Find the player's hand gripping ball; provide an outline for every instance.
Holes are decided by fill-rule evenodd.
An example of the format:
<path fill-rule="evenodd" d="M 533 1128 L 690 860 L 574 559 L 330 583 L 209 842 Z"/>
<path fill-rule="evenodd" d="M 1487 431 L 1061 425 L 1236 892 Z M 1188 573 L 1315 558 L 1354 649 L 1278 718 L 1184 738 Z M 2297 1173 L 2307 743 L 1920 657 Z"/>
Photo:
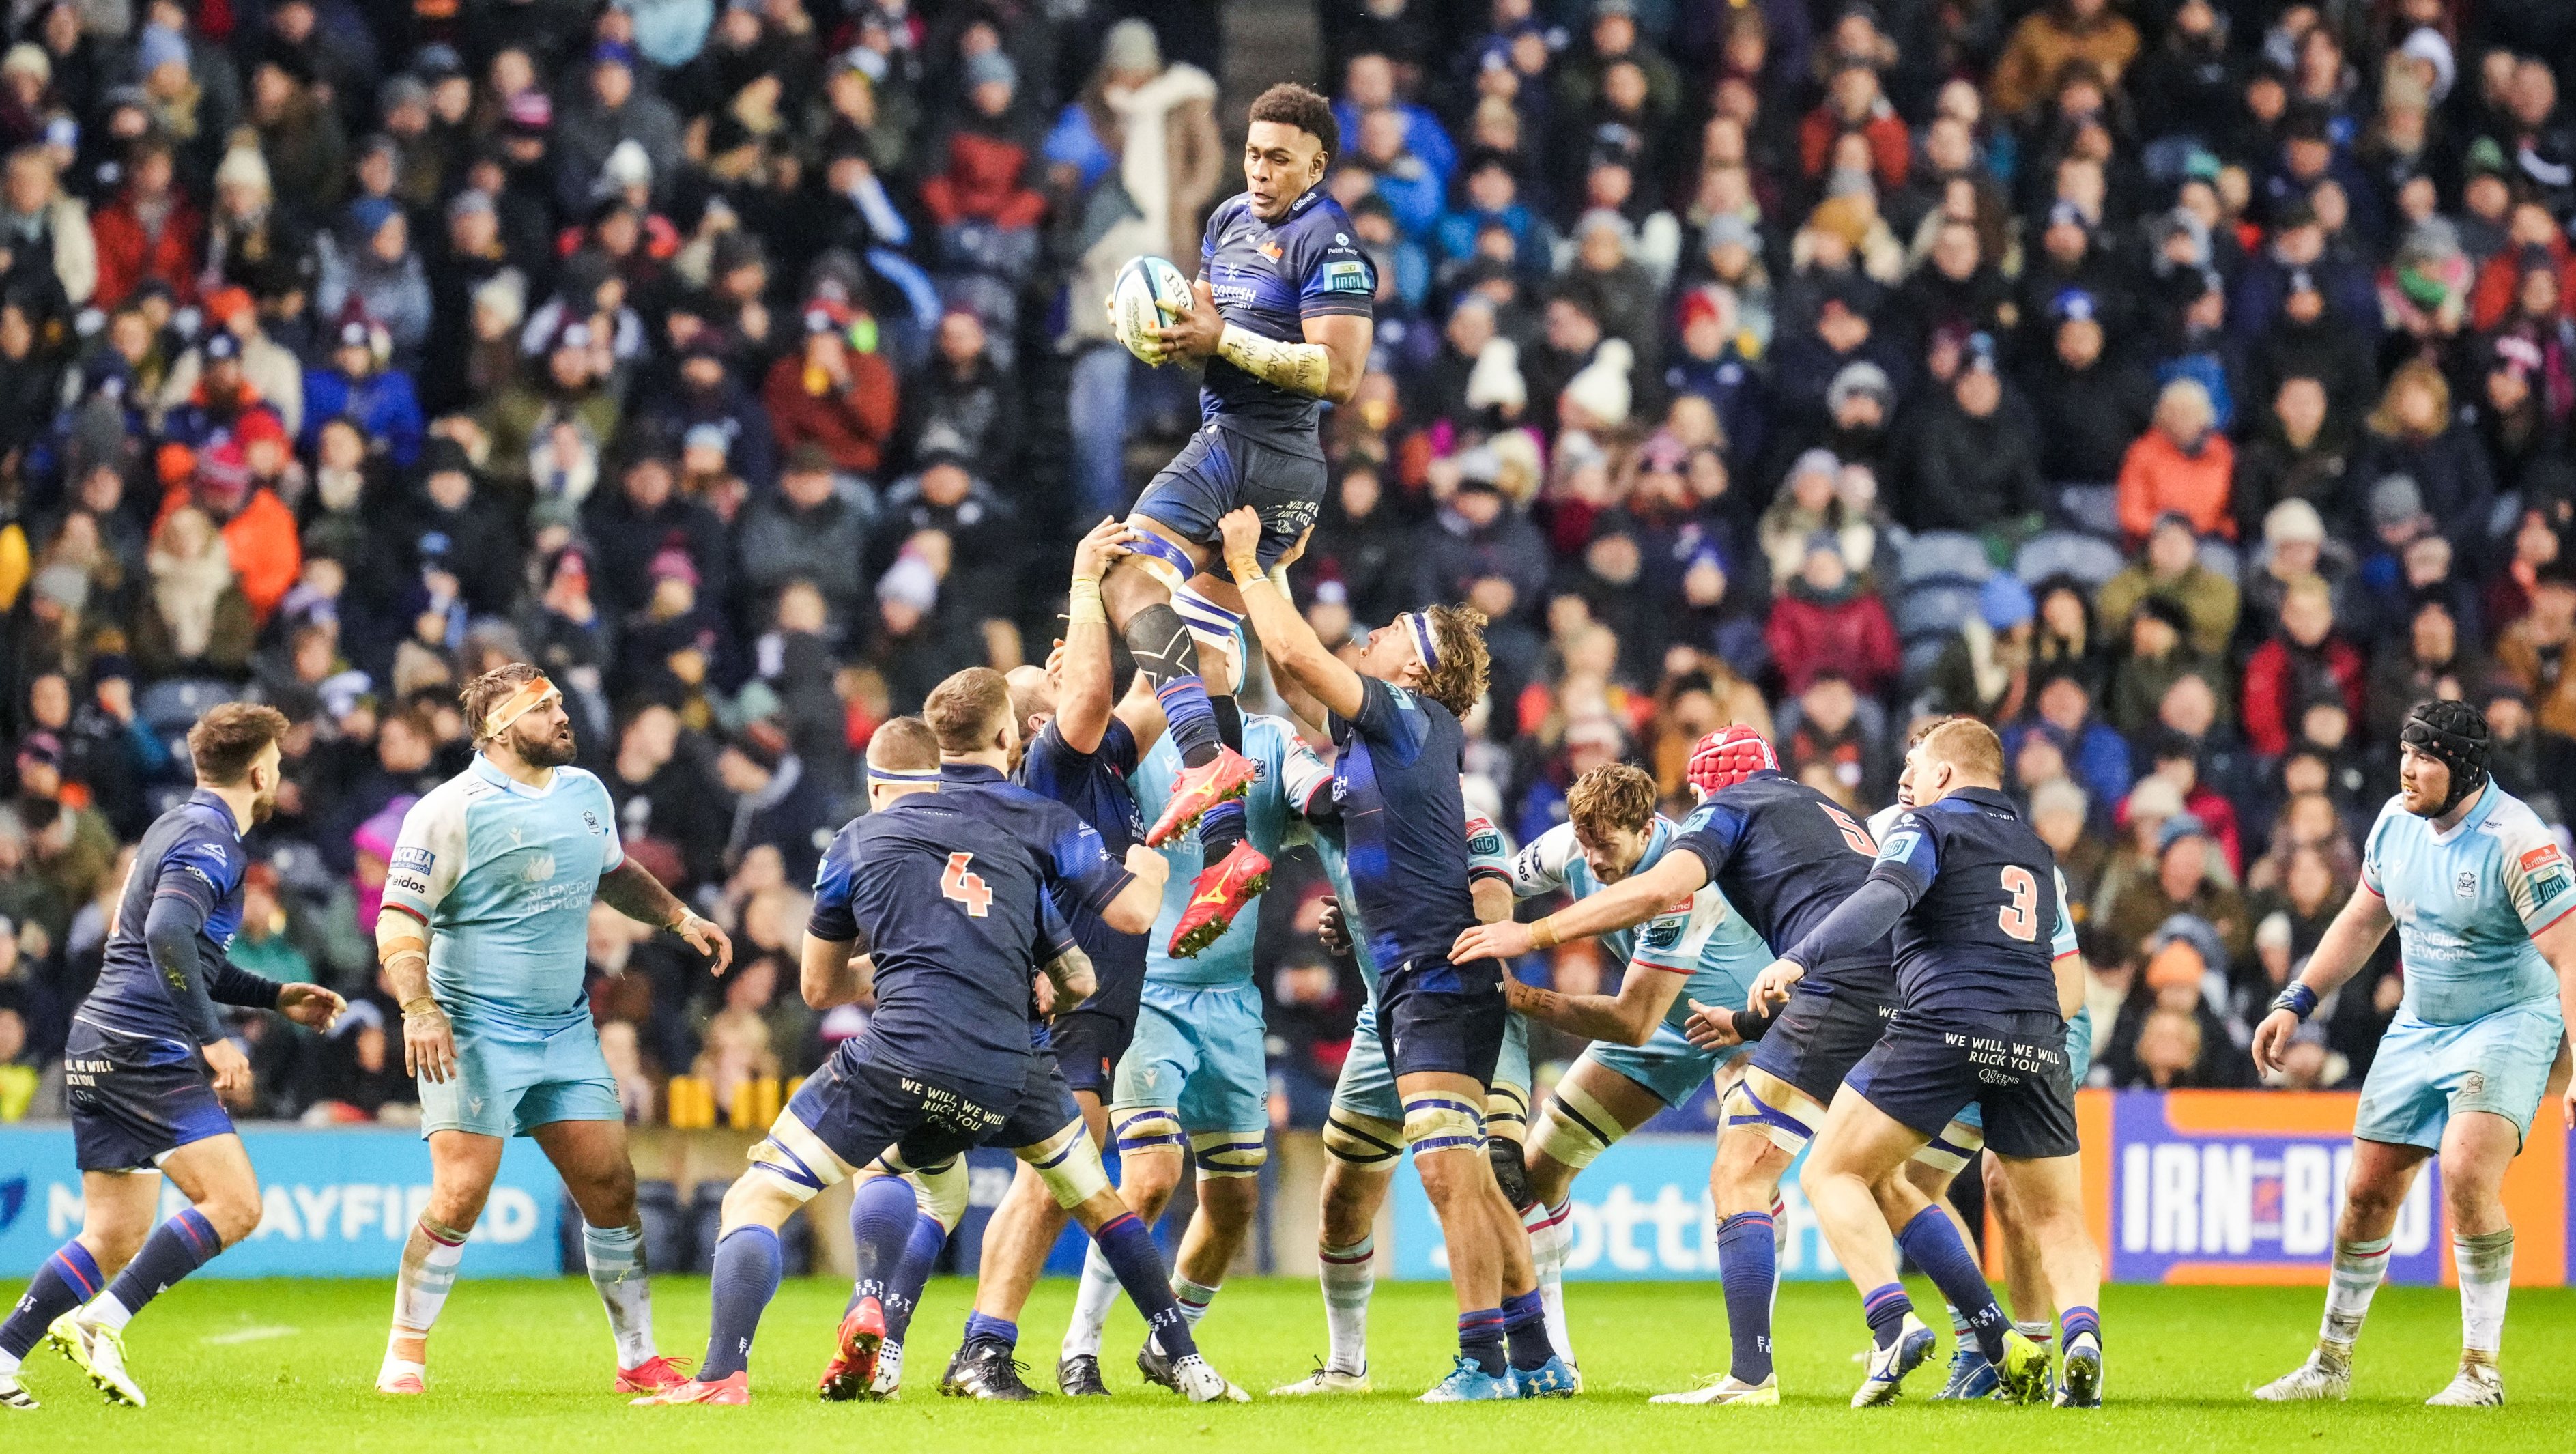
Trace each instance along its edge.
<path fill-rule="evenodd" d="M 1131 260 L 1117 274 L 1107 304 L 1112 333 L 1133 356 L 1151 366 L 1160 366 L 1168 357 L 1157 339 L 1155 331 L 1195 306 L 1189 282 L 1173 264 L 1157 256 L 1143 256 Z"/>

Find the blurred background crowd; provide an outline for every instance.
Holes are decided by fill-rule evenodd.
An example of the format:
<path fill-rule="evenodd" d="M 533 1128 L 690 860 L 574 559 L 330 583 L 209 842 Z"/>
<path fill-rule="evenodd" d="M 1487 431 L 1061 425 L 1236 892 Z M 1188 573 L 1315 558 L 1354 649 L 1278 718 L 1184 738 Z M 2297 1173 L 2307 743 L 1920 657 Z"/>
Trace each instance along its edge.
<path fill-rule="evenodd" d="M 328 1038 L 248 1015 L 257 1116 L 400 1120 L 413 1096 L 369 937 L 400 814 L 469 752 L 453 686 L 501 659 L 534 658 L 562 685 L 633 854 L 734 932 L 742 959 L 724 981 L 603 908 L 592 919 L 592 1000 L 633 1115 L 661 1118 L 669 1076 L 694 1071 L 724 1114 L 749 1085 L 810 1069 L 866 1012 L 808 1013 L 795 995 L 795 950 L 819 845 L 858 806 L 852 768 L 872 729 L 959 666 L 1044 658 L 1074 533 L 1124 506 L 1196 422 L 1192 378 L 1131 361 L 1099 306 L 1118 265 L 1149 252 L 1192 266 L 1206 211 L 1237 188 L 1242 104 L 1270 80 L 1304 79 L 1335 98 L 1342 148 L 1327 182 L 1380 266 L 1375 355 L 1357 399 L 1324 422 L 1335 483 L 1294 583 L 1327 640 L 1347 640 L 1419 601 L 1468 600 L 1491 616 L 1496 682 L 1470 728 L 1473 794 L 1521 842 L 1562 820 L 1564 787 L 1591 765 L 1636 759 L 1675 797 L 1689 743 L 1730 720 L 1773 732 L 1789 770 L 1861 810 L 1887 803 L 1907 725 L 1924 712 L 1973 712 L 2004 730 L 2014 789 L 2064 863 L 2093 967 L 2099 1085 L 2250 1086 L 2249 1027 L 2355 885 L 2359 841 L 2393 783 L 2397 723 L 2418 697 L 2468 698 L 2495 727 L 2495 776 L 2557 824 L 2576 789 L 2576 466 L 2567 431 L 2576 400 L 2574 8 L 2554 0 L 1321 0 L 10 0 L 0 7 L 0 739 L 0 1119 L 55 1113 L 63 1029 L 95 971 L 131 841 L 188 783 L 178 736 L 207 703 L 247 695 L 294 720 L 281 813 L 259 832 L 237 962 L 342 989 L 352 1011 Z M 1357 976 L 1314 938 L 1319 875 L 1292 860 L 1260 910 L 1278 1122 L 1317 1122 L 1360 998 Z M 2307 1026 L 2284 1085 L 2357 1083 L 2402 986 L 2392 947 Z M 1522 971 L 1584 990 L 1605 974 L 1588 942 Z"/>

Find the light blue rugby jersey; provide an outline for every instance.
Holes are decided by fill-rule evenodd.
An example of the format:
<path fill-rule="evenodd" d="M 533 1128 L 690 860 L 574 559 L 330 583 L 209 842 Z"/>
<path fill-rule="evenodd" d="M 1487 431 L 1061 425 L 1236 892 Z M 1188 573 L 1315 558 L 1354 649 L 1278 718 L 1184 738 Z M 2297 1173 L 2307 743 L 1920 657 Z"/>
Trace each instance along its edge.
<path fill-rule="evenodd" d="M 1690 1000 L 1727 1009 L 1745 1005 L 1752 983 L 1775 956 L 1711 880 L 1686 900 L 1631 928 L 1598 935 L 1598 942 L 1620 962 L 1688 975 L 1687 983 L 1666 1014 L 1665 1022 L 1680 1030 L 1692 1013 Z M 1512 864 L 1515 894 L 1525 898 L 1562 890 L 1579 901 L 1604 889 L 1583 855 L 1571 822 L 1553 827 L 1519 851 Z M 1679 829 L 1660 814 L 1654 818 L 1644 852 L 1630 871 L 1631 876 L 1648 871 L 1662 858 Z"/>
<path fill-rule="evenodd" d="M 1379 969 L 1369 951 L 1342 842 L 1335 825 L 1299 823 L 1293 831 L 1290 842 L 1304 841 L 1313 848 L 1333 889 L 1353 946 L 1352 954 L 1367 989 L 1362 1014 L 1372 1013 L 1378 996 Z M 1469 807 L 1463 825 L 1469 852 L 1470 883 L 1487 876 L 1510 880 L 1512 864 L 1505 837 L 1484 814 Z"/>
<path fill-rule="evenodd" d="M 535 1033 L 551 1033 L 588 1018 L 585 988 L 587 915 L 601 876 L 624 862 L 613 806 L 604 784 L 583 768 L 559 767 L 544 790 L 519 784 L 478 754 L 467 769 L 421 798 L 405 815 L 389 870 L 384 903 L 387 911 L 408 913 L 431 930 L 429 964 L 432 992 L 453 1018 L 494 1020 Z"/>
<path fill-rule="evenodd" d="M 2567 857 L 2547 828 L 2526 805 L 2490 780 L 2476 805 L 2447 833 L 2404 807 L 2402 796 L 2390 798 L 2367 836 L 2361 882 L 2384 899 L 2398 927 L 2404 986 L 2400 1014 L 2431 1024 L 2459 1024 L 2523 1004 L 2557 1004 L 2557 979 L 2531 939 L 2576 909 L 2576 880 Z"/>
<path fill-rule="evenodd" d="M 1248 842 L 1267 856 L 1277 859 L 1305 808 L 1330 790 L 1332 771 L 1297 735 L 1292 725 L 1275 716 L 1246 714 L 1243 750 L 1256 771 L 1244 800 Z M 1175 959 L 1166 952 L 1174 930 L 1190 902 L 1205 861 L 1200 835 L 1195 827 L 1160 848 L 1171 866 L 1160 913 L 1147 939 L 1146 980 L 1155 983 L 1204 987 L 1251 984 L 1258 914 L 1249 910 L 1239 915 L 1225 933 L 1193 959 Z M 1168 731 L 1141 760 L 1131 785 L 1144 821 L 1159 818 L 1182 764 Z"/>

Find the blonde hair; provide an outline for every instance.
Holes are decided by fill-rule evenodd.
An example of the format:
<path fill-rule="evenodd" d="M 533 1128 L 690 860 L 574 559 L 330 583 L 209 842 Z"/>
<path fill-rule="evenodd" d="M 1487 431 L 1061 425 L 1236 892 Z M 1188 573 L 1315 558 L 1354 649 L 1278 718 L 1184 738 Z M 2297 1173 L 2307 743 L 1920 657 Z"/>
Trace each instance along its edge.
<path fill-rule="evenodd" d="M 1420 690 L 1463 720 L 1486 692 L 1490 676 L 1490 654 L 1483 634 L 1488 618 L 1474 607 L 1432 605 L 1420 612 L 1432 627 L 1438 650 L 1439 666 L 1426 670 Z"/>
<path fill-rule="evenodd" d="M 1940 723 L 1925 735 L 1921 744 L 1927 759 L 1950 763 L 1963 776 L 2001 783 L 2004 769 L 2004 756 L 2000 739 L 1991 727 L 1975 718 L 1955 717 Z"/>
<path fill-rule="evenodd" d="M 995 721 L 1010 710 L 1011 701 L 1005 677 L 989 667 L 973 667 L 954 673 L 933 689 L 925 703 L 922 715 L 943 753 L 962 754 L 978 751 L 991 745 Z"/>

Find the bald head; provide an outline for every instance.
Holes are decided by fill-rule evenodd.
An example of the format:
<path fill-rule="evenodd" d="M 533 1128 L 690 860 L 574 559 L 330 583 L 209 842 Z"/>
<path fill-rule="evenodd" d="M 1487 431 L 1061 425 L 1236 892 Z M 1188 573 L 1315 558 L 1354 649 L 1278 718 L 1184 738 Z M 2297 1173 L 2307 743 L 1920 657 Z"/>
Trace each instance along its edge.
<path fill-rule="evenodd" d="M 1009 671 L 1005 676 L 1014 715 L 1019 721 L 1023 740 L 1033 739 L 1052 719 L 1056 710 L 1056 683 L 1044 667 L 1024 664 Z"/>

